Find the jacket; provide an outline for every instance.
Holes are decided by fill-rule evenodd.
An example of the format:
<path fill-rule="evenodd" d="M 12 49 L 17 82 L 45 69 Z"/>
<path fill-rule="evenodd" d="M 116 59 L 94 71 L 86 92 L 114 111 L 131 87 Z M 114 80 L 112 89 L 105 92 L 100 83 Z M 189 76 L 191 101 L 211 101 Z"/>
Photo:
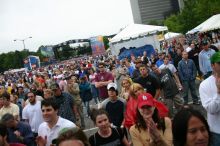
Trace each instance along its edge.
<path fill-rule="evenodd" d="M 189 81 L 194 80 L 196 79 L 197 71 L 196 67 L 193 61 L 194 60 L 189 59 L 185 60 L 182 59 L 178 64 L 178 72 L 181 80 L 184 81 Z"/>

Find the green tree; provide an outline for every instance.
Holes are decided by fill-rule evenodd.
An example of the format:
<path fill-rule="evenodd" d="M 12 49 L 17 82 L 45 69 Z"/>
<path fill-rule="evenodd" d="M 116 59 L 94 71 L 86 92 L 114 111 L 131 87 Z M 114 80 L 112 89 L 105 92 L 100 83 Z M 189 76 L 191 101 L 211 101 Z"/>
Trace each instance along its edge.
<path fill-rule="evenodd" d="M 103 40 L 105 49 L 107 50 L 109 47 L 109 41 L 108 37 L 104 36 L 103 35 Z"/>
<path fill-rule="evenodd" d="M 47 57 L 45 56 L 41 53 L 41 49 L 45 47 L 43 45 L 39 47 L 36 53 L 36 56 L 40 56 L 39 57 L 42 62 L 43 58 Z"/>
<path fill-rule="evenodd" d="M 169 30 L 171 31 L 185 33 L 198 25 L 213 15 L 220 13 L 220 1 L 218 0 L 187 0 L 185 1 L 184 2 L 184 6 L 183 10 L 179 13 L 178 14 L 174 14 L 165 19 L 164 24 L 164 25 L 168 26 Z"/>
<path fill-rule="evenodd" d="M 181 32 L 182 28 L 182 26 L 179 21 L 179 18 L 178 17 L 180 16 L 176 15 L 172 15 L 166 19 L 164 23 L 164 25 L 168 27 L 169 29 L 169 31 L 176 32 Z"/>
<path fill-rule="evenodd" d="M 62 45 L 62 50 L 61 55 L 63 60 L 68 59 L 69 58 L 71 54 L 69 52 L 71 48 L 69 47 L 67 46 L 69 45 L 64 45 L 63 47 Z"/>
<path fill-rule="evenodd" d="M 0 55 L 0 63 L 1 61 L 0 66 L 0 72 L 4 72 L 5 71 L 4 62 L 6 55 L 7 54 L 3 53 Z"/>
<path fill-rule="evenodd" d="M 10 69 L 21 68 L 24 66 L 24 62 L 23 64 L 24 59 L 28 57 L 29 55 L 33 55 L 38 56 L 40 55 L 39 52 L 29 52 L 29 50 L 26 50 L 18 51 L 17 50 L 13 52 L 12 51 L 7 53 L 4 53 L 0 54 L 0 63 L 1 61 L 0 68 L 0 72 L 3 72 Z"/>
<path fill-rule="evenodd" d="M 163 21 L 155 20 L 150 20 L 148 24 L 151 25 L 158 25 L 156 26 L 160 25 L 159 26 L 163 25 Z"/>
<path fill-rule="evenodd" d="M 14 67 L 19 68 L 21 68 L 23 63 L 23 59 L 21 55 L 21 52 L 20 52 L 16 50 L 14 54 L 13 60 L 14 64 Z"/>

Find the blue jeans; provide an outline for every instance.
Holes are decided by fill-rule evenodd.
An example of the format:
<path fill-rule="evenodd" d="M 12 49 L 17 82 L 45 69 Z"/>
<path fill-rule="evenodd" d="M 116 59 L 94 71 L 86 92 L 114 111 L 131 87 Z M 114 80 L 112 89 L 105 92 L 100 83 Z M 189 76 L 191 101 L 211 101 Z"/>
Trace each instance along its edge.
<path fill-rule="evenodd" d="M 22 109 L 22 103 L 25 101 L 21 98 L 19 98 L 17 102 L 17 104 L 19 108 L 19 116 L 22 121 L 22 111 L 23 107 Z"/>
<path fill-rule="evenodd" d="M 84 103 L 83 101 L 85 108 L 86 106 L 87 114 L 89 117 L 90 115 L 90 108 L 89 101 L 85 101 Z"/>
<path fill-rule="evenodd" d="M 94 84 L 92 84 L 91 87 L 91 91 L 96 104 L 98 103 L 98 99 L 99 93 L 97 88 L 96 88 Z"/>
<path fill-rule="evenodd" d="M 182 82 L 183 88 L 183 93 L 184 103 L 187 104 L 188 102 L 188 91 L 190 90 L 191 95 L 193 100 L 193 102 L 198 102 L 198 97 L 196 93 L 196 89 L 195 80 L 192 80 L 188 81 L 184 81 Z"/>
<path fill-rule="evenodd" d="M 212 131 L 211 135 L 212 133 L 212 141 L 211 146 L 220 146 L 220 134 L 214 133 Z"/>

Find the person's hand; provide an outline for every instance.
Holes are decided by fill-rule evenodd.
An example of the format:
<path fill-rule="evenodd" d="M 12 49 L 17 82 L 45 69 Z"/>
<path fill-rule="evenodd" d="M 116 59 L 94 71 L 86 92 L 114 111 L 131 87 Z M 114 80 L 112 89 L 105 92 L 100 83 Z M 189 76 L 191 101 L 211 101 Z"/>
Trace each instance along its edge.
<path fill-rule="evenodd" d="M 80 117 L 79 113 L 77 112 L 75 112 L 75 115 L 76 119 L 79 119 Z"/>
<path fill-rule="evenodd" d="M 101 86 L 105 86 L 105 82 L 100 82 L 100 86 L 103 87 Z"/>
<path fill-rule="evenodd" d="M 38 146 L 46 146 L 47 140 L 47 136 L 44 137 L 44 138 L 41 136 L 37 136 L 36 138 L 36 142 Z"/>
<path fill-rule="evenodd" d="M 21 135 L 21 133 L 17 130 L 13 133 L 18 137 L 22 136 Z"/>
<path fill-rule="evenodd" d="M 98 86 L 101 87 L 102 86 L 102 82 L 100 82 L 102 81 L 98 82 Z"/>
<path fill-rule="evenodd" d="M 194 56 L 198 56 L 198 53 L 195 53 Z"/>
<path fill-rule="evenodd" d="M 146 121 L 147 126 L 150 137 L 154 140 L 152 141 L 157 141 L 161 138 L 160 135 L 160 134 L 157 128 L 157 124 L 154 122 L 152 118 L 148 118 Z"/>
<path fill-rule="evenodd" d="M 183 87 L 180 83 L 178 86 L 178 90 L 180 91 L 183 90 Z"/>

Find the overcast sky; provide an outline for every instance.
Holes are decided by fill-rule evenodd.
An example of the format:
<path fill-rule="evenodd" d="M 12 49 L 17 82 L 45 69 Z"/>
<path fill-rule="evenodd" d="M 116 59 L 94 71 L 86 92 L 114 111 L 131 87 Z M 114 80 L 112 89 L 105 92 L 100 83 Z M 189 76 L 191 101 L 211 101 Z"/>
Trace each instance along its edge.
<path fill-rule="evenodd" d="M 122 28 L 128 25 L 133 22 L 132 14 L 130 4 L 130 0 L 0 0 L 0 53 L 18 50 L 23 50 L 23 45 L 21 41 L 12 41 L 15 39 L 24 39 L 30 36 L 33 38 L 25 40 L 26 48 L 32 51 L 36 51 L 41 45 L 55 45 L 62 42 L 73 39 L 81 39 L 99 35 L 110 35 L 118 32 Z"/>

